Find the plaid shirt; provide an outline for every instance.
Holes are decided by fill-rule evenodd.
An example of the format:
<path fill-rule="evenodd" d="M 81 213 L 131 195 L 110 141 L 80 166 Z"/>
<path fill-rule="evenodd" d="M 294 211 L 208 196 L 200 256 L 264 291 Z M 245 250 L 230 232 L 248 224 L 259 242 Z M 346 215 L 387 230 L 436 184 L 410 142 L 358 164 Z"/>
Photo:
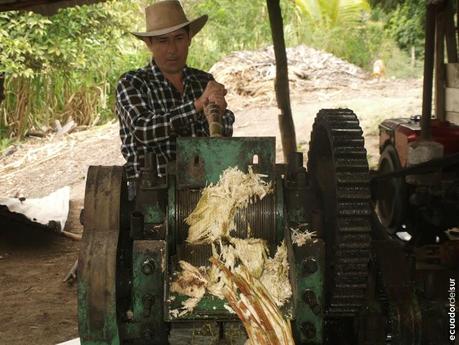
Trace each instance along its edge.
<path fill-rule="evenodd" d="M 208 82 L 213 79 L 212 75 L 196 69 L 185 67 L 183 71 L 184 91 L 182 96 L 163 75 L 156 64 L 152 62 L 146 66 L 135 71 L 128 72 L 121 77 L 117 85 L 116 98 L 116 112 L 120 122 L 121 151 L 127 162 L 125 166 L 128 179 L 138 177 L 140 169 L 144 164 L 145 152 L 154 152 L 156 156 L 158 175 L 163 177 L 166 173 L 167 162 L 176 159 L 176 136 L 209 136 L 209 127 L 203 112 L 197 112 L 194 106 L 194 101 L 201 96 Z M 232 136 L 232 125 L 234 121 L 234 114 L 227 109 L 223 116 L 223 136 Z"/>

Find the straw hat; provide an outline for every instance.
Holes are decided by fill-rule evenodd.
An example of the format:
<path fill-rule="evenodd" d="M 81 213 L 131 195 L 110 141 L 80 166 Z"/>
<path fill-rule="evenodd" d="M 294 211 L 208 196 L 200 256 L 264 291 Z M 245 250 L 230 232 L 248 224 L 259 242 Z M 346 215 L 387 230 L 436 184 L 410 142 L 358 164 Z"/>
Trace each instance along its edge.
<path fill-rule="evenodd" d="M 145 8 L 146 20 L 146 32 L 132 32 L 136 37 L 143 40 L 148 37 L 164 35 L 189 25 L 191 37 L 197 34 L 203 27 L 207 21 L 208 17 L 206 14 L 191 21 L 187 19 L 183 9 L 179 1 L 175 0 L 166 0 L 157 2 Z"/>

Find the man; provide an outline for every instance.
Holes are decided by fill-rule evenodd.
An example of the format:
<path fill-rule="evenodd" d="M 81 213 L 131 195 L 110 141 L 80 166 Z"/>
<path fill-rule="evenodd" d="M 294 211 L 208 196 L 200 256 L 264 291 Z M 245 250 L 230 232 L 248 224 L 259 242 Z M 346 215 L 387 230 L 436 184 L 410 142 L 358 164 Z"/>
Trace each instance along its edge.
<path fill-rule="evenodd" d="M 179 2 L 174 0 L 158 2 L 146 8 L 146 17 L 147 31 L 132 33 L 138 38 L 143 40 L 153 55 L 151 62 L 146 67 L 124 74 L 120 79 L 117 87 L 116 108 L 120 123 L 121 151 L 127 162 L 125 166 L 128 180 L 132 180 L 139 176 L 140 168 L 144 165 L 145 152 L 155 152 L 158 176 L 165 176 L 167 161 L 175 160 L 176 150 L 176 136 L 209 136 L 208 122 L 204 114 L 205 107 L 211 102 L 217 105 L 222 114 L 224 136 L 231 136 L 234 114 L 226 109 L 225 90 L 224 86 L 214 81 L 212 75 L 186 66 L 188 51 L 192 37 L 200 31 L 207 21 L 207 16 L 202 16 L 189 22 Z"/>

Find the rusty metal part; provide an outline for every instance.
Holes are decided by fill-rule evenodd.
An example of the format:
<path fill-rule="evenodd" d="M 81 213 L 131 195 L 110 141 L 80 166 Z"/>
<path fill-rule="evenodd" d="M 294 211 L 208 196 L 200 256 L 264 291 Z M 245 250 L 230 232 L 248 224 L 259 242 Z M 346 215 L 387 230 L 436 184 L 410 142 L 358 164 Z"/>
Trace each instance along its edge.
<path fill-rule="evenodd" d="M 352 316 L 359 310 L 365 299 L 367 282 L 370 241 L 370 206 L 369 173 L 362 131 L 356 116 L 350 109 L 322 109 L 316 118 L 311 136 L 308 164 L 312 187 L 318 200 L 318 207 L 321 211 L 322 217 L 322 226 L 318 235 L 324 239 L 326 248 L 325 291 L 325 313 L 330 317 Z"/>
<path fill-rule="evenodd" d="M 377 297 L 381 303 L 386 322 L 384 326 L 386 340 L 390 339 L 390 344 L 419 345 L 421 342 L 422 318 L 420 309 L 412 282 L 413 277 L 410 273 L 410 262 L 403 250 L 403 246 L 395 241 L 391 240 L 373 241 L 373 247 L 374 259 L 376 263 L 377 281 L 376 283 Z"/>
<path fill-rule="evenodd" d="M 388 232 L 393 233 L 397 232 L 401 228 L 402 223 L 405 219 L 407 210 L 406 209 L 407 187 L 404 178 L 400 177 L 392 177 L 394 178 L 383 180 L 374 180 L 373 197 L 376 202 L 376 211 L 381 224 L 386 228 Z M 379 175 L 395 172 L 401 170 L 400 162 L 396 150 L 392 144 L 388 144 L 384 149 L 379 159 L 378 172 Z"/>
<path fill-rule="evenodd" d="M 220 344 L 220 325 L 214 321 L 207 322 L 192 322 L 172 323 L 171 326 L 169 338 L 169 343 L 176 345 L 187 345 L 191 344 L 202 345 L 216 345 Z"/>
<path fill-rule="evenodd" d="M 430 245 L 423 246 L 415 249 L 416 257 L 418 261 L 425 262 L 430 264 L 439 265 L 443 265 L 448 267 L 453 268 L 457 266 L 459 261 L 459 241 L 446 241 L 440 244 Z"/>
<path fill-rule="evenodd" d="M 248 166 L 252 164 L 253 172 L 265 175 L 266 181 L 274 181 L 276 177 L 274 176 L 275 164 L 275 137 L 246 137 L 220 138 L 198 137 L 193 138 L 185 137 L 179 137 L 177 141 L 176 176 L 177 189 L 181 190 L 185 189 L 202 188 L 211 183 L 217 183 L 223 171 L 229 167 L 238 167 L 244 171 L 247 171 Z"/>
<path fill-rule="evenodd" d="M 372 177 L 372 181 L 380 180 L 398 177 L 403 177 L 410 174 L 427 174 L 442 169 L 455 167 L 459 165 L 459 153 L 455 153 L 441 158 L 436 158 L 423 163 L 408 167 L 398 169 L 398 170 L 390 172 L 382 172 Z"/>
<path fill-rule="evenodd" d="M 119 338 L 117 319 L 117 298 L 122 296 L 122 288 L 118 285 L 124 277 L 116 270 L 119 266 L 119 250 L 118 245 L 123 233 L 128 234 L 128 220 L 123 215 L 126 210 L 127 194 L 125 175 L 122 167 L 91 166 L 88 171 L 84 206 L 85 210 L 84 223 L 84 230 L 78 262 L 78 308 L 80 337 L 83 344 L 87 341 L 97 341 L 111 343 Z"/>

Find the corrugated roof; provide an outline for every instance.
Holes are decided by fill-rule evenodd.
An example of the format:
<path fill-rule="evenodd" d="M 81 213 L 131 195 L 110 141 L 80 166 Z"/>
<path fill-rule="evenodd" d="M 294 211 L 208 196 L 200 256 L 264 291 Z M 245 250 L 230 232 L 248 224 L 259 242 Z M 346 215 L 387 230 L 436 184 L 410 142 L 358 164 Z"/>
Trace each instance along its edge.
<path fill-rule="evenodd" d="M 68 7 L 79 5 L 85 5 L 103 1 L 105 0 L 0 0 L 0 12 L 15 10 L 27 10 L 36 12 L 45 15 L 52 15 L 56 13 L 58 9 Z"/>

